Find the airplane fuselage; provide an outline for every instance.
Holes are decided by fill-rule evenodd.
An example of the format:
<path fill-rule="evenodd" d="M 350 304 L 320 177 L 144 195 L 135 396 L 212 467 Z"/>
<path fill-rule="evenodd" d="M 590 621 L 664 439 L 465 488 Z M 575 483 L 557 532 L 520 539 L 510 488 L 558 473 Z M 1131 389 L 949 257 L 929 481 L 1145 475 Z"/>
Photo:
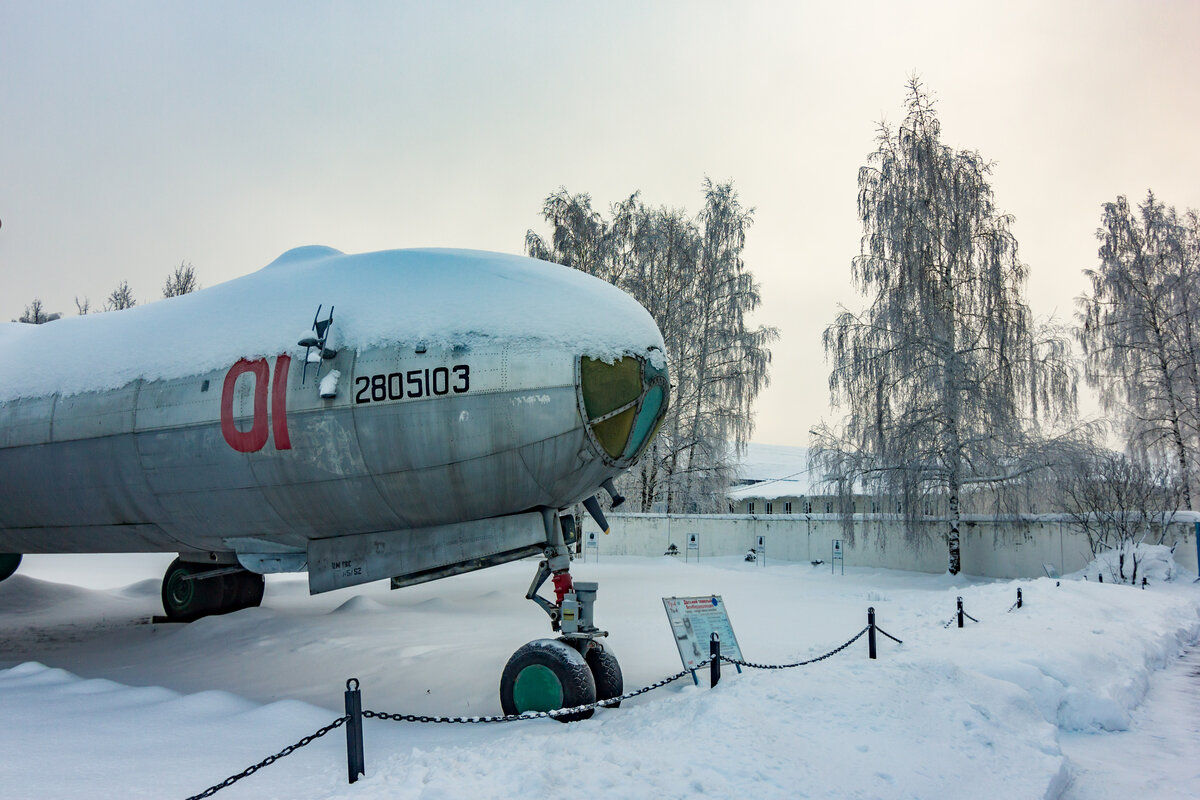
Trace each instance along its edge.
<path fill-rule="evenodd" d="M 306 364 L 306 348 L 295 345 L 295 325 L 268 355 L 240 354 L 216 368 L 176 377 L 138 377 L 112 389 L 49 392 L 0 402 L 0 553 L 176 551 L 193 560 L 231 561 L 260 572 L 303 568 L 310 542 L 371 533 L 396 533 L 496 518 L 544 508 L 559 510 L 595 493 L 601 482 L 628 467 L 639 456 L 666 407 L 666 372 L 647 361 L 662 341 L 651 335 L 637 351 L 605 361 L 561 342 L 532 343 L 485 335 L 446 336 L 433 344 L 407 336 L 369 347 L 342 346 Z M 356 313 L 352 301 L 339 301 L 333 329 Z M 546 539 L 538 532 L 536 542 L 505 550 L 536 552 Z M 642 408 L 650 383 L 657 383 L 653 407 Z M 340 374 L 331 396 L 321 396 L 334 371 Z M 313 314 L 313 307 L 293 309 L 297 321 Z"/>

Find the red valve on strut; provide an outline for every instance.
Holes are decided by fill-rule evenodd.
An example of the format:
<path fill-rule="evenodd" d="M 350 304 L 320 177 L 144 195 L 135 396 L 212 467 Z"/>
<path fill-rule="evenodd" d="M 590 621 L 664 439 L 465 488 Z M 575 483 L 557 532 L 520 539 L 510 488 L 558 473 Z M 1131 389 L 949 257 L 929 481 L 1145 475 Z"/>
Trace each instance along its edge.
<path fill-rule="evenodd" d="M 561 605 L 566 594 L 573 591 L 573 583 L 572 578 L 569 572 L 564 570 L 553 575 L 553 580 L 556 598 L 556 602 Z"/>

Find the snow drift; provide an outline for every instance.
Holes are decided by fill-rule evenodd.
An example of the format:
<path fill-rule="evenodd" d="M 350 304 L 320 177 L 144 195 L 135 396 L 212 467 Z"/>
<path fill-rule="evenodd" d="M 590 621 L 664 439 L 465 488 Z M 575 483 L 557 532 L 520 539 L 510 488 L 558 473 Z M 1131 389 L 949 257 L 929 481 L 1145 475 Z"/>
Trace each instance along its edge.
<path fill-rule="evenodd" d="M 640 798 L 744 797 L 1057 798 L 1068 788 L 1072 767 L 1059 744 L 1063 736 L 1104 736 L 1129 725 L 1153 675 L 1200 635 L 1200 593 L 1189 582 L 1140 588 L 1071 580 L 997 581 L 849 568 L 844 578 L 806 565 L 774 563 L 765 569 L 732 557 L 687 564 L 672 558 L 603 557 L 599 563 L 576 564 L 577 578 L 601 582 L 597 609 L 613 636 L 629 688 L 642 686 L 680 669 L 660 597 L 722 593 L 746 658 L 768 664 L 800 660 L 828 651 L 862 629 L 868 604 L 903 645 L 880 639 L 878 661 L 867 660 L 865 640 L 811 667 L 782 671 L 727 671 L 715 691 L 683 680 L 570 726 L 547 720 L 497 725 L 424 725 L 366 720 L 367 776 L 351 787 L 345 783 L 345 740 L 339 730 L 221 793 L 220 798 L 377 798 L 522 797 L 562 793 Z M 155 600 L 141 591 L 83 589 L 36 580 L 43 569 L 61 580 L 70 559 L 95 583 L 86 556 L 30 557 L 24 583 L 0 583 L 0 637 L 6 642 L 0 674 L 0 706 L 8 723 L 0 732 L 0 786 L 13 797 L 187 796 L 238 772 L 340 716 L 345 678 L 361 678 L 365 707 L 392 712 L 473 716 L 499 713 L 496 687 L 502 665 L 520 643 L 546 635 L 544 619 L 522 598 L 533 564 L 520 562 L 394 592 L 379 584 L 309 598 L 301 579 L 271 575 L 264 606 L 180 627 L 142 625 Z M 959 595 L 979 623 L 944 629 Z M 34 593 L 47 612 L 14 614 L 22 593 Z M 1009 612 L 1018 585 L 1023 589 L 1025 607 Z"/>

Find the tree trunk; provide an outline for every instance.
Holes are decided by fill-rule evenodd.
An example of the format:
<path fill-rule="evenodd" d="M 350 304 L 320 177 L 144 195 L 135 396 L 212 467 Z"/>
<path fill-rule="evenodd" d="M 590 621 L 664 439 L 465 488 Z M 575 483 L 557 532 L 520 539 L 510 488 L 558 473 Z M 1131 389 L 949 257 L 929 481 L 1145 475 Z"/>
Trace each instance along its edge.
<path fill-rule="evenodd" d="M 948 546 L 948 572 L 953 575 L 958 575 L 961 569 L 960 516 L 960 501 L 957 474 L 951 477 L 949 492 L 949 507 L 950 527 L 947 538 Z"/>

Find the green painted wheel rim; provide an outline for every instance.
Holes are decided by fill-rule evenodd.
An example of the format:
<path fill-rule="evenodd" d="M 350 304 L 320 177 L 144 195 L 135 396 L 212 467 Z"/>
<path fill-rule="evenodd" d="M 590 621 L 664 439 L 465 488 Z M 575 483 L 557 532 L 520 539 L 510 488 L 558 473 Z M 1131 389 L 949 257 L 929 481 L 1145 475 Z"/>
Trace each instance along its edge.
<path fill-rule="evenodd" d="M 179 611 L 186 611 L 193 601 L 195 594 L 194 582 L 183 580 L 186 573 L 182 570 L 176 570 L 170 578 L 168 586 L 168 596 L 174 608 Z"/>
<path fill-rule="evenodd" d="M 514 683 L 513 694 L 513 701 L 519 713 L 530 711 L 548 711 L 563 708 L 563 689 L 560 681 L 553 671 L 546 666 L 534 664 L 526 667 L 520 671 Z"/>

